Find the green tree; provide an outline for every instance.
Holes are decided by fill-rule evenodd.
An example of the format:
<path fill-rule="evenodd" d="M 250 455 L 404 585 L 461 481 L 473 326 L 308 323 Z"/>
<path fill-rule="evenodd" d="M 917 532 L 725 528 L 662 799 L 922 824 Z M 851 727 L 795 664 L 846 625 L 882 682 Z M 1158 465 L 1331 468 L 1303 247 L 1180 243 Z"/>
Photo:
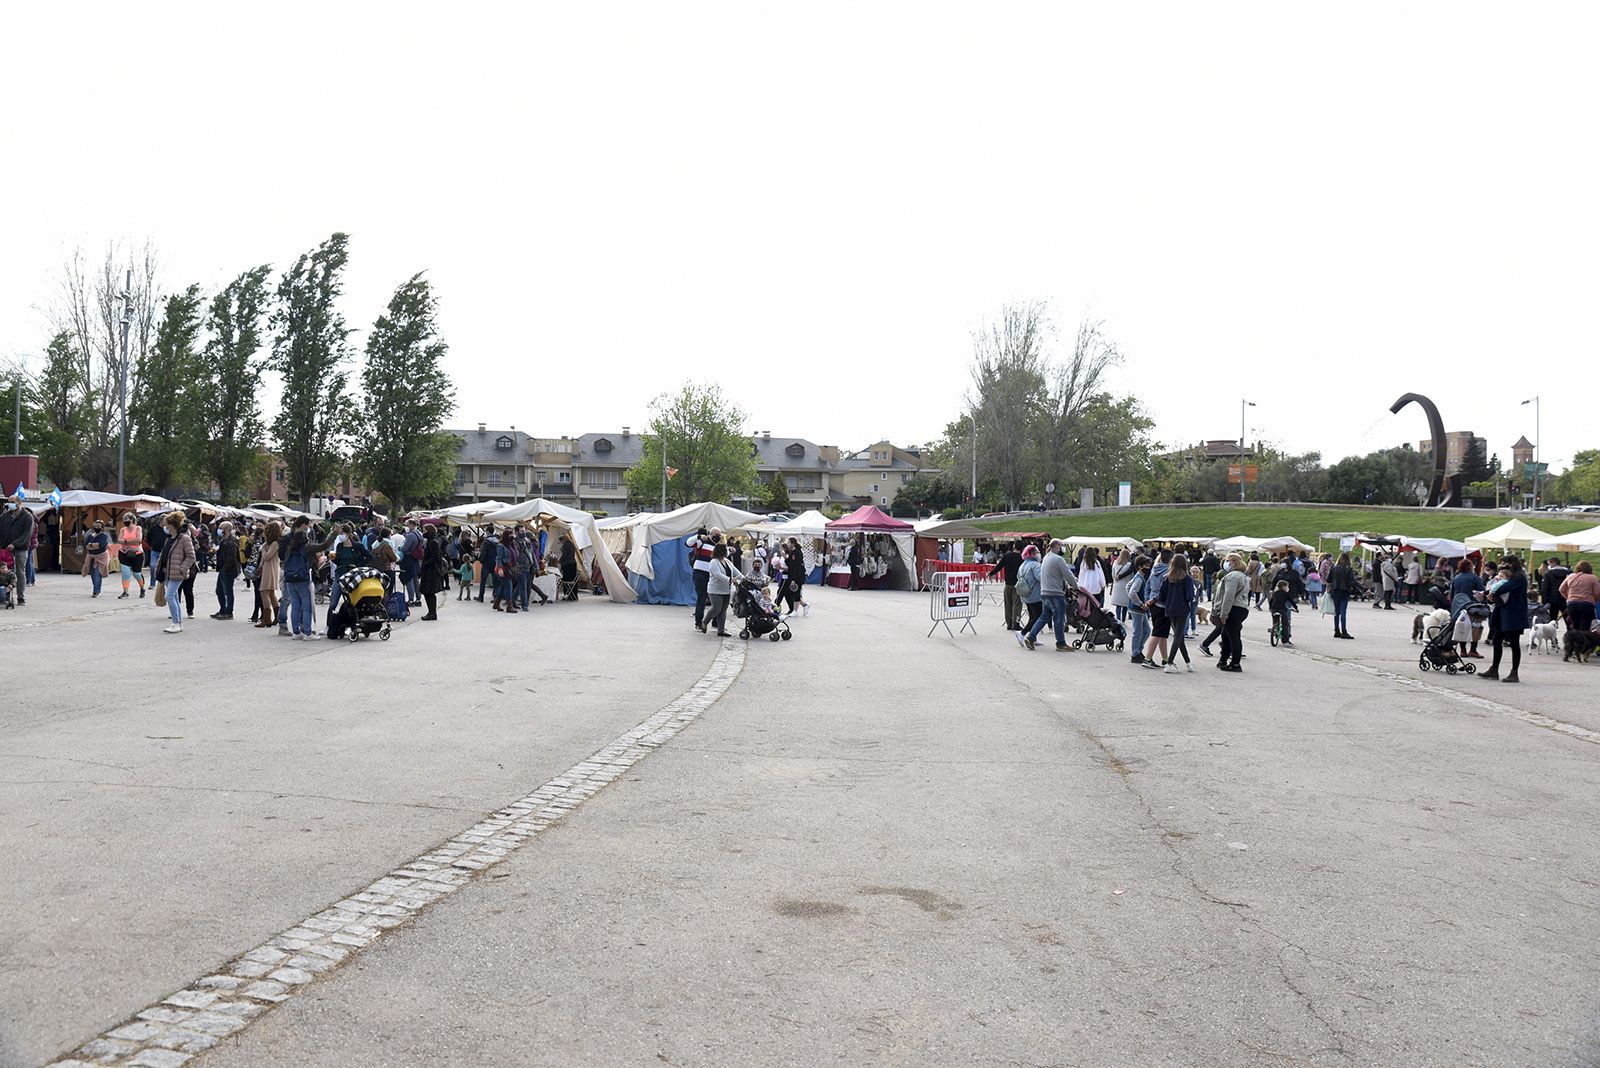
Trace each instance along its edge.
<path fill-rule="evenodd" d="M 677 392 L 660 394 L 652 403 L 652 419 L 644 437 L 641 460 L 625 474 L 630 500 L 643 504 L 659 501 L 664 447 L 666 464 L 677 471 L 666 483 L 668 508 L 701 501 L 722 502 L 751 495 L 759 483 L 753 445 L 743 432 L 746 414 L 725 397 L 718 386 L 686 382 Z"/>
<path fill-rule="evenodd" d="M 1485 438 L 1473 437 L 1463 457 L 1459 472 L 1464 483 L 1487 481 L 1491 478 L 1492 470 L 1487 455 Z"/>
<path fill-rule="evenodd" d="M 456 438 L 439 432 L 444 418 L 454 407 L 454 387 L 441 365 L 449 346 L 439 337 L 436 322 L 437 301 L 421 271 L 397 287 L 385 313 L 379 316 L 368 338 L 362 374 L 364 425 L 368 429 L 361 437 L 353 455 L 355 469 L 368 485 L 388 499 L 398 513 L 413 502 L 448 495 L 455 473 Z"/>
<path fill-rule="evenodd" d="M 764 484 L 759 499 L 764 509 L 769 512 L 789 511 L 791 507 L 791 501 L 788 492 L 786 483 L 781 473 L 775 471 Z"/>
<path fill-rule="evenodd" d="M 974 358 L 971 373 L 974 391 L 972 406 L 978 429 L 978 456 L 981 469 L 996 476 L 1007 503 L 1015 508 L 1025 497 L 1032 481 L 1038 424 L 1046 409 L 1048 367 L 1044 350 L 1050 330 L 1047 306 L 1036 301 L 1025 304 L 1004 306 L 998 318 L 973 335 Z"/>
<path fill-rule="evenodd" d="M 1401 448 L 1392 448 L 1342 460 L 1328 468 L 1325 498 L 1328 502 L 1377 505 L 1416 505 L 1425 497 L 1431 472 L 1429 461 L 1417 451 Z"/>
<path fill-rule="evenodd" d="M 341 453 L 350 429 L 347 362 L 349 331 L 335 305 L 342 290 L 341 273 L 348 260 L 348 235 L 336 232 L 309 253 L 303 253 L 280 280 L 271 323 L 276 333 L 270 367 L 282 376 L 280 407 L 272 426 L 275 446 L 287 470 L 290 490 L 308 508 L 311 495 L 329 483 L 342 460 Z"/>
<path fill-rule="evenodd" d="M 899 515 L 908 514 L 919 515 L 928 511 L 942 512 L 947 509 L 957 507 L 965 501 L 969 487 L 957 485 L 940 475 L 917 473 L 899 486 L 892 504 L 892 514 Z"/>
<path fill-rule="evenodd" d="M 1326 485 L 1326 472 L 1321 463 L 1321 453 L 1314 452 L 1298 455 L 1288 455 L 1264 446 L 1258 449 L 1259 478 L 1254 489 L 1255 499 L 1272 502 L 1317 501 L 1323 497 Z"/>
<path fill-rule="evenodd" d="M 193 403 L 195 467 L 200 474 L 216 484 L 219 499 L 225 502 L 236 497 L 252 482 L 262 461 L 260 450 L 264 429 L 261 422 L 260 397 L 264 361 L 258 358 L 263 342 L 262 319 L 268 300 L 269 265 L 262 265 L 240 274 L 211 300 L 207 320 L 210 336 L 195 374 Z"/>
<path fill-rule="evenodd" d="M 185 291 L 167 297 L 152 346 L 138 354 L 135 376 L 138 386 L 129 398 L 129 466 L 141 476 L 144 484 L 169 496 L 189 474 L 193 439 L 193 380 L 197 370 L 197 343 L 202 325 L 202 300 L 198 285 L 191 285 Z"/>
<path fill-rule="evenodd" d="M 1577 450 L 1568 469 L 1550 483 L 1545 495 L 1550 500 L 1568 504 L 1591 504 L 1600 503 L 1600 449 Z"/>

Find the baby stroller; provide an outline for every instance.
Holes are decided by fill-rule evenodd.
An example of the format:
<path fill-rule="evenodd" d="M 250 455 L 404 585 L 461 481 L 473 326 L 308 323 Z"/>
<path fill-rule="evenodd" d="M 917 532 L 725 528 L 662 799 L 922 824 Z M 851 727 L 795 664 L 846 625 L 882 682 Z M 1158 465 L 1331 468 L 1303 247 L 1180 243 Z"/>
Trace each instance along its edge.
<path fill-rule="evenodd" d="M 744 623 L 739 635 L 741 639 L 759 638 L 765 635 L 770 641 L 789 640 L 793 637 L 789 626 L 778 614 L 775 608 L 765 609 L 755 593 L 763 585 L 757 580 L 746 578 L 737 584 L 734 596 L 735 614 L 743 619 Z"/>
<path fill-rule="evenodd" d="M 317 566 L 313 572 L 314 590 L 314 604 L 327 604 L 331 590 L 331 562 L 325 557 Z"/>
<path fill-rule="evenodd" d="M 330 625 L 330 638 L 344 636 L 353 643 L 361 637 L 376 633 L 381 640 L 388 640 L 391 631 L 387 601 L 393 585 L 393 574 L 366 567 L 356 567 L 340 572 L 338 581 L 342 597 L 341 603 Z"/>
<path fill-rule="evenodd" d="M 1081 636 L 1071 643 L 1074 649 L 1086 648 L 1091 651 L 1100 646 L 1119 651 L 1123 650 L 1126 638 L 1125 626 L 1103 609 L 1097 598 L 1089 594 L 1085 610 L 1081 611 L 1075 622 L 1081 632 Z M 1074 596 L 1074 601 L 1080 600 Z"/>
<path fill-rule="evenodd" d="M 1448 626 L 1431 625 L 1425 629 L 1425 641 L 1419 657 L 1419 669 L 1425 672 L 1430 669 L 1452 674 L 1462 673 L 1471 675 L 1476 673 L 1476 665 L 1462 657 L 1458 649 L 1457 629 L 1464 627 L 1468 636 L 1458 640 L 1470 640 L 1470 627 L 1474 618 L 1486 618 L 1489 611 L 1488 605 L 1472 605 L 1463 609 Z M 1474 611 L 1481 608 L 1481 614 Z"/>
<path fill-rule="evenodd" d="M 0 562 L 0 609 L 14 609 L 16 605 L 13 600 L 12 587 L 15 581 L 15 572 L 8 567 L 4 562 Z"/>

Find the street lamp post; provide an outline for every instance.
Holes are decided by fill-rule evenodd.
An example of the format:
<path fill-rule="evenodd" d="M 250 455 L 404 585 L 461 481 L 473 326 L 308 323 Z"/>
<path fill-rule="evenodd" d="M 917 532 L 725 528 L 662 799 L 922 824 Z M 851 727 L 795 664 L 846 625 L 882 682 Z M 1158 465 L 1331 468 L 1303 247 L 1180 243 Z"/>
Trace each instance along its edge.
<path fill-rule="evenodd" d="M 1535 397 L 1522 401 L 1522 406 L 1532 403 L 1535 407 L 1536 419 L 1535 454 L 1534 485 L 1534 497 L 1533 502 L 1536 509 L 1540 504 L 1540 486 L 1542 469 L 1539 465 L 1541 458 L 1540 440 L 1541 436 L 1541 411 L 1540 398 L 1537 394 Z"/>
<path fill-rule="evenodd" d="M 118 460 L 118 494 L 125 493 L 125 459 L 127 438 L 126 394 L 129 351 L 129 332 L 132 316 L 132 272 L 131 267 L 127 273 L 123 299 L 123 311 L 121 319 L 121 348 L 122 352 L 119 370 L 119 422 L 120 426 Z"/>
<path fill-rule="evenodd" d="M 1244 503 L 1246 499 L 1246 447 L 1245 443 L 1246 425 L 1246 407 L 1254 407 L 1256 402 L 1250 402 L 1241 398 L 1241 433 L 1239 441 L 1240 451 L 1240 502 Z"/>

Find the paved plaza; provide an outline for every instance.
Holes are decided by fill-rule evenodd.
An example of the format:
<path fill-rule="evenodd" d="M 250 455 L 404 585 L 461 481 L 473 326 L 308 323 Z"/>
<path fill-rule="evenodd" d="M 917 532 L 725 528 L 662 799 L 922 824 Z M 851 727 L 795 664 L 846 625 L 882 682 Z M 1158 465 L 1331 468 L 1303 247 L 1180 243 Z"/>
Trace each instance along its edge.
<path fill-rule="evenodd" d="M 975 635 L 930 637 L 926 596 L 820 590 L 790 643 L 719 641 L 691 630 L 687 609 L 580 601 L 507 617 L 447 596 L 438 623 L 406 623 L 388 643 L 301 643 L 203 618 L 170 637 L 151 601 L 88 600 L 82 579 L 44 575 L 23 610 L 0 613 L 0 655 L 11 697 L 0 706 L 0 1064 L 267 1065 L 1586 1065 L 1600 1063 L 1600 668 L 1525 653 L 1520 686 L 1418 672 L 1408 612 L 1351 607 L 1352 643 L 1303 613 L 1292 652 L 1266 646 L 1264 614 L 1248 621 L 1246 672 L 1163 675 L 1112 653 L 1022 651 L 986 606 Z"/>

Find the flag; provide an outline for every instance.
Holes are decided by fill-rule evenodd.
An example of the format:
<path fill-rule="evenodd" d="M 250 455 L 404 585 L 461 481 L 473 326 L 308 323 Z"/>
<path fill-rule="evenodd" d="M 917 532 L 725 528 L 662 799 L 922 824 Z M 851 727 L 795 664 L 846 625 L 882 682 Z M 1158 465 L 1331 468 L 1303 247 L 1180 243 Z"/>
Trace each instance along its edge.
<path fill-rule="evenodd" d="M 667 477 L 670 479 L 674 477 L 678 473 L 678 469 L 669 466 L 666 469 Z"/>
<path fill-rule="evenodd" d="M 19 481 L 17 488 L 13 496 L 20 502 L 25 502 L 26 498 L 26 491 L 23 483 Z"/>
<path fill-rule="evenodd" d="M 53 508 L 59 509 L 63 498 L 58 486 L 57 488 L 53 489 L 48 499 Z"/>

